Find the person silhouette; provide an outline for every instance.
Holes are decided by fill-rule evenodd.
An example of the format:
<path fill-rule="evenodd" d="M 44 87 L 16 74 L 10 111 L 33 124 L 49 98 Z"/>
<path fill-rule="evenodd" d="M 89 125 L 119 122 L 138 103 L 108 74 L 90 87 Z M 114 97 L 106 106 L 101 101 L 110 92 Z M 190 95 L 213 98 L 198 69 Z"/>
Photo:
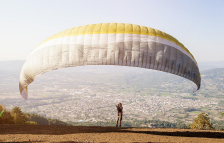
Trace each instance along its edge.
<path fill-rule="evenodd" d="M 116 127 L 118 127 L 118 121 L 119 123 L 119 127 L 121 127 L 121 123 L 122 119 L 123 111 L 122 103 L 120 103 L 116 106 L 117 108 L 117 116 L 118 114 L 117 118 Z"/>

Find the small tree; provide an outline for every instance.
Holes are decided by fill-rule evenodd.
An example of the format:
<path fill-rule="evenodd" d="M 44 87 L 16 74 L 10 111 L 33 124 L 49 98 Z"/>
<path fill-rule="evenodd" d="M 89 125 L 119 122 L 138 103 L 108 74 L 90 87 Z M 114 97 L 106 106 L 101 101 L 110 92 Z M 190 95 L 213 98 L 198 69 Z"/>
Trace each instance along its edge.
<path fill-rule="evenodd" d="M 19 107 L 15 106 L 12 110 L 11 113 L 14 118 L 14 119 L 15 124 L 25 124 L 27 122 L 27 118 L 24 113 L 23 113 Z"/>
<path fill-rule="evenodd" d="M 14 124 L 14 121 L 12 116 L 10 112 L 6 110 L 6 108 L 2 105 L 0 105 L 0 113 L 4 108 L 4 112 L 0 118 L 0 124 Z"/>
<path fill-rule="evenodd" d="M 211 122 L 210 121 L 210 117 L 209 119 L 208 114 L 204 113 L 199 114 L 198 116 L 190 126 L 192 129 L 213 129 L 213 126 Z"/>

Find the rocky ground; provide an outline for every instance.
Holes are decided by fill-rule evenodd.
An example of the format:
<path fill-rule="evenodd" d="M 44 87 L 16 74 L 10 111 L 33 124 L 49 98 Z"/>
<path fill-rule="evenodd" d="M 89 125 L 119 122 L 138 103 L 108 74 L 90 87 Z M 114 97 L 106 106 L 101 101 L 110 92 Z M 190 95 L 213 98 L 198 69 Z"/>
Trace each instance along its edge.
<path fill-rule="evenodd" d="M 197 143 L 201 142 L 206 143 L 224 142 L 224 131 L 206 130 L 179 129 L 175 129 L 169 128 L 170 129 L 158 128 L 143 128 L 109 127 L 98 127 L 76 126 L 61 126 L 39 125 L 0 125 L 0 142 L 172 142 Z"/>

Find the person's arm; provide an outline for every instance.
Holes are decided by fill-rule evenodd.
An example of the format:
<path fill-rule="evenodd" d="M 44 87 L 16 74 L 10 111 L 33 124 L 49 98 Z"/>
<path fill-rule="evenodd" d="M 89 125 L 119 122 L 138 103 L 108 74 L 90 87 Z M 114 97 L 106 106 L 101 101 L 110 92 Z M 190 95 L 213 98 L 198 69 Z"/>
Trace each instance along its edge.
<path fill-rule="evenodd" d="M 119 114 L 118 105 L 117 108 L 117 117 Z"/>

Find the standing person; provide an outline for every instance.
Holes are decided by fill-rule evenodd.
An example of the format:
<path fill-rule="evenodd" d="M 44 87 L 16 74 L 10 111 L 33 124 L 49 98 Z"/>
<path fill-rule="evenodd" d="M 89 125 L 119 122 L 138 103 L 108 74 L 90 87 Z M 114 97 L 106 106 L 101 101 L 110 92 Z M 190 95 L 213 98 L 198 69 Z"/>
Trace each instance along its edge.
<path fill-rule="evenodd" d="M 116 128 L 118 125 L 118 121 L 120 125 L 118 126 L 121 127 L 121 124 L 123 112 L 123 108 L 121 103 L 120 103 L 116 106 L 117 108 L 117 115 L 118 113 L 117 119 Z"/>

